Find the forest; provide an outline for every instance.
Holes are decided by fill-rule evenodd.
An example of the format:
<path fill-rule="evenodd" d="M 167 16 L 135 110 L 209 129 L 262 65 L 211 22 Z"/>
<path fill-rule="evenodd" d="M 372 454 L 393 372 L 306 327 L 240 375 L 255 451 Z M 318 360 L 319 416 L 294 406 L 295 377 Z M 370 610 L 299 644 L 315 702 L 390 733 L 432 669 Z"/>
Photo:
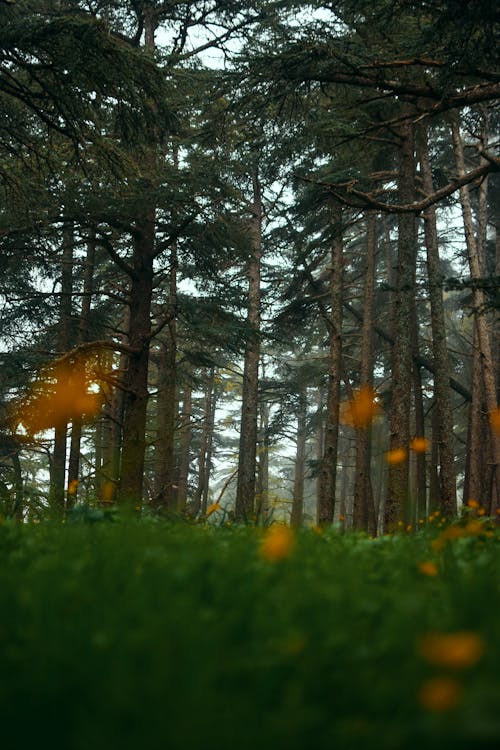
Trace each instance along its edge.
<path fill-rule="evenodd" d="M 500 297 L 499 12 L 492 0 L 341 0 L 332 2 L 281 0 L 0 0 L 0 639 L 2 704 L 13 707 L 3 730 L 12 748 L 44 743 L 67 748 L 292 748 L 489 750 L 500 740 L 498 664 L 500 469 Z"/>

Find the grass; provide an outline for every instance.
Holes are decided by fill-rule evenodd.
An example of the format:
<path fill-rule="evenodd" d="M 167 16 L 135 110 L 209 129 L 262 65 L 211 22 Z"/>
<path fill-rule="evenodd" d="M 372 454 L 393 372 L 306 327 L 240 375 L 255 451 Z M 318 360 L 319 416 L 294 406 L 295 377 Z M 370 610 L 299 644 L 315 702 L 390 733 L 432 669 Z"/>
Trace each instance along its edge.
<path fill-rule="evenodd" d="M 438 531 L 376 539 L 304 530 L 280 554 L 268 555 L 257 530 L 146 522 L 0 525 L 0 699 L 3 712 L 0 734 L 3 748 L 49 747 L 67 750 L 234 748 L 392 750 L 397 748 L 483 750 L 500 746 L 499 535 L 484 526 L 435 539 Z"/>

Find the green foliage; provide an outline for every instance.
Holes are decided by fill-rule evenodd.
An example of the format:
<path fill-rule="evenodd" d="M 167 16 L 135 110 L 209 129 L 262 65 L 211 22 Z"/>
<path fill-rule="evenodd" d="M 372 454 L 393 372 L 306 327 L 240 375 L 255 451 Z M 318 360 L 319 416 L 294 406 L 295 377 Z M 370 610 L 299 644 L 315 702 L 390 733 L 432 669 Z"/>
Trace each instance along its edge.
<path fill-rule="evenodd" d="M 498 715 L 500 649 L 496 633 L 500 592 L 493 571 L 499 569 L 499 537 L 481 534 L 449 540 L 441 551 L 432 548 L 430 534 L 378 538 L 302 531 L 289 557 L 272 562 L 259 555 L 259 539 L 255 530 L 128 522 L 69 524 L 64 527 L 7 524 L 0 526 L 1 704 L 8 707 L 1 726 L 5 747 L 124 748 L 303 748 L 440 749 L 492 748 L 500 738 Z M 421 637 L 431 633 L 474 633 L 484 646 L 484 654 L 473 666 L 443 669 L 427 662 L 420 652 Z M 424 709 L 417 699 L 423 684 L 444 673 L 460 684 L 464 697 L 454 710 L 435 712 Z M 418 565 L 432 559 L 437 574 L 423 575 Z"/>

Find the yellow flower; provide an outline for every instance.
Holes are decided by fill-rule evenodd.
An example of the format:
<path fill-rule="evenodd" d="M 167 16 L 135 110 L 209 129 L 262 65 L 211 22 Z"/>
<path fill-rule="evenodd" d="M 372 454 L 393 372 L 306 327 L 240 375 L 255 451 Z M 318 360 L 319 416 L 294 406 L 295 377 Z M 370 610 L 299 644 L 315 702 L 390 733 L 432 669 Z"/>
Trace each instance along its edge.
<path fill-rule="evenodd" d="M 72 496 L 76 494 L 79 483 L 77 479 L 74 479 L 69 482 L 67 492 L 69 496 Z"/>
<path fill-rule="evenodd" d="M 385 457 L 388 464 L 393 465 L 399 464 L 405 461 L 407 457 L 407 452 L 405 448 L 397 448 L 386 452 Z"/>
<path fill-rule="evenodd" d="M 435 563 L 431 561 L 424 561 L 418 565 L 420 572 L 424 575 L 432 577 L 438 575 L 438 569 Z"/>
<path fill-rule="evenodd" d="M 115 493 L 115 485 L 112 481 L 107 481 L 103 483 L 102 492 L 102 498 L 103 502 L 107 503 L 111 503 L 113 501 Z"/>
<path fill-rule="evenodd" d="M 492 429 L 495 433 L 500 434 L 500 407 L 498 407 L 489 412 L 489 419 Z"/>
<path fill-rule="evenodd" d="M 479 502 L 477 500 L 473 499 L 469 499 L 467 502 L 467 506 L 470 508 L 474 509 L 478 509 L 480 506 Z"/>
<path fill-rule="evenodd" d="M 375 398 L 375 393 L 373 388 L 365 385 L 356 390 L 352 399 L 342 404 L 340 414 L 340 421 L 344 424 L 357 428 L 367 428 L 380 411 L 380 407 Z"/>
<path fill-rule="evenodd" d="M 280 560 L 289 556 L 293 548 L 294 542 L 294 537 L 293 533 L 289 527 L 279 524 L 273 524 L 266 532 L 261 541 L 260 548 L 260 555 L 265 559 L 272 562 Z"/>
<path fill-rule="evenodd" d="M 438 713 L 450 711 L 458 706 L 461 701 L 463 692 L 461 684 L 455 679 L 445 676 L 438 676 L 424 682 L 420 689 L 418 696 L 420 704 L 426 710 Z"/>
<path fill-rule="evenodd" d="M 423 659 L 434 666 L 450 669 L 464 669 L 474 666 L 482 657 L 484 650 L 484 644 L 480 636 L 476 633 L 467 631 L 452 633 L 430 633 L 423 638 L 420 644 L 420 653 Z"/>
<path fill-rule="evenodd" d="M 419 453 L 425 453 L 429 449 L 430 443 L 428 439 L 422 436 L 417 436 L 412 439 L 410 443 L 410 447 L 414 452 Z"/>
<path fill-rule="evenodd" d="M 217 502 L 212 504 L 207 508 L 206 515 L 207 518 L 217 511 L 222 509 L 222 506 Z"/>

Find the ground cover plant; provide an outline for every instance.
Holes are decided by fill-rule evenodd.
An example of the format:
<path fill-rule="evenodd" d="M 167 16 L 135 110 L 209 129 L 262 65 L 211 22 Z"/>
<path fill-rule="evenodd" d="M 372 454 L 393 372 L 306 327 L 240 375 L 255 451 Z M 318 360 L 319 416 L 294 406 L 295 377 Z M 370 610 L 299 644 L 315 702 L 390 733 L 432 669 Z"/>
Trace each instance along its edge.
<path fill-rule="evenodd" d="M 292 531 L 276 525 L 267 530 L 126 521 L 30 525 L 5 522 L 0 528 L 0 612 L 2 740 L 3 747 L 106 748 L 351 748 L 494 748 L 500 740 L 498 611 L 500 607 L 498 532 L 486 521 L 468 516 L 453 526 L 440 526 L 437 518 L 426 531 L 371 539 L 362 535 L 342 535 L 338 529 Z"/>

